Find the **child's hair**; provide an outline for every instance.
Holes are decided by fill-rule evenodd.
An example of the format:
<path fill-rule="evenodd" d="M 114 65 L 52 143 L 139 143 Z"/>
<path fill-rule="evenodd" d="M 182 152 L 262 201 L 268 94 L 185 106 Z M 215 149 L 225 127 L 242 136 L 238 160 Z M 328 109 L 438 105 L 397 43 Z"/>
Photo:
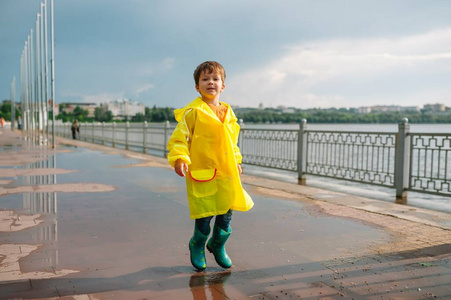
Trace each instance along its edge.
<path fill-rule="evenodd" d="M 215 61 L 206 61 L 202 63 L 195 69 L 193 76 L 194 76 L 195 84 L 198 85 L 199 83 L 199 79 L 201 74 L 205 71 L 209 73 L 219 73 L 224 83 L 225 81 L 226 76 L 225 71 L 222 65 Z"/>

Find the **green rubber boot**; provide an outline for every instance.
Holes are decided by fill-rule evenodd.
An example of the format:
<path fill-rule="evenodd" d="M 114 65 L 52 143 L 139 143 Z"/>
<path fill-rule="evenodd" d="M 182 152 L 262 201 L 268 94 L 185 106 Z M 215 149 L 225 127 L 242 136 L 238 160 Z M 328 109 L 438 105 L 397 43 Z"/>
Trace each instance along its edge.
<path fill-rule="evenodd" d="M 208 238 L 209 233 L 206 235 L 199 231 L 197 227 L 195 225 L 194 233 L 192 237 L 189 242 L 190 258 L 192 264 L 195 268 L 199 270 L 203 270 L 206 268 L 205 247 L 206 242 Z"/>
<path fill-rule="evenodd" d="M 225 268 L 229 268 L 232 266 L 232 262 L 225 249 L 225 244 L 231 233 L 231 228 L 229 228 L 228 233 L 219 227 L 215 225 L 213 230 L 213 234 L 211 238 L 207 244 L 207 248 L 214 256 L 216 261 L 221 267 Z"/>

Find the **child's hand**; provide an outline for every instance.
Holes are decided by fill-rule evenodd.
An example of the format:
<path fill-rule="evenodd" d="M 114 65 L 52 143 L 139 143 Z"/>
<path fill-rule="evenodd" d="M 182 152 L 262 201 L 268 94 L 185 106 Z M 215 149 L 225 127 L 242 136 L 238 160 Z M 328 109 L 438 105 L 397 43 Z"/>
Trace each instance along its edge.
<path fill-rule="evenodd" d="M 237 166 L 239 173 L 240 176 L 242 173 L 242 169 L 241 164 L 238 164 Z"/>
<path fill-rule="evenodd" d="M 174 167 L 175 172 L 180 176 L 183 177 L 185 177 L 185 172 L 189 171 L 188 170 L 188 164 L 184 161 L 180 159 L 178 159 L 175 164 Z"/>

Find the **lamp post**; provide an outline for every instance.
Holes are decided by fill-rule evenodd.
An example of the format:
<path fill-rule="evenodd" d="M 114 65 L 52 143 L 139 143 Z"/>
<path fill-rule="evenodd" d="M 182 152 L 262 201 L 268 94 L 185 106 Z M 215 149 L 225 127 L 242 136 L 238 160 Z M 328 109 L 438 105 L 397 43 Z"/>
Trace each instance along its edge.
<path fill-rule="evenodd" d="M 40 5 L 40 10 L 37 14 L 35 29 L 31 29 L 25 44 L 20 61 L 20 89 L 23 130 L 27 138 L 34 140 L 40 144 L 48 144 L 49 138 L 49 105 L 52 104 L 52 147 L 55 148 L 55 127 L 54 129 L 55 117 L 54 109 L 55 103 L 55 86 L 54 82 L 55 78 L 54 55 L 54 19 L 53 0 L 51 0 L 50 7 L 51 37 L 50 45 L 51 55 L 51 79 L 50 83 L 51 87 L 51 97 L 49 100 L 49 82 L 48 65 L 49 61 L 48 20 L 48 0 L 44 0 Z"/>
<path fill-rule="evenodd" d="M 50 16 L 51 24 L 51 88 L 52 110 L 52 147 L 55 148 L 55 132 L 54 128 L 55 120 L 55 102 L 56 104 L 55 97 L 55 66 L 54 51 L 55 53 L 54 46 L 54 0 L 51 0 L 51 12 Z"/>
<path fill-rule="evenodd" d="M 44 3 L 44 8 L 43 12 L 44 16 L 44 54 L 45 52 L 44 61 L 44 84 L 45 88 L 44 97 L 45 113 L 46 125 L 46 136 L 47 142 L 49 139 L 49 133 L 48 118 L 49 110 L 48 105 L 49 107 L 48 94 L 48 38 L 47 17 L 47 0 L 45 0 Z"/>
<path fill-rule="evenodd" d="M 11 95 L 10 99 L 11 103 L 11 127 L 12 131 L 14 129 L 15 119 L 15 83 L 15 78 L 14 76 L 11 85 Z"/>

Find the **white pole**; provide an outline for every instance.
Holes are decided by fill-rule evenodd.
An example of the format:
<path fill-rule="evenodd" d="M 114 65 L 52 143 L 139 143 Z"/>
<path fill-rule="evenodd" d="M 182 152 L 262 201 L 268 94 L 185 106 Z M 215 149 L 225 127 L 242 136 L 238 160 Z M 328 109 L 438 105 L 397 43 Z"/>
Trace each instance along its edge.
<path fill-rule="evenodd" d="M 21 105 L 22 115 L 23 117 L 23 113 L 24 91 L 24 58 L 25 46 L 24 49 L 22 52 L 22 54 L 20 60 L 20 101 Z M 19 116 L 18 117 L 19 119 Z M 18 123 L 19 125 L 19 122 Z"/>
<path fill-rule="evenodd" d="M 28 117 L 28 103 L 29 91 L 28 70 L 28 38 L 25 44 L 24 67 L 24 102 L 22 108 L 22 129 L 27 135 L 28 123 L 27 124 Z"/>
<path fill-rule="evenodd" d="M 40 101 L 42 120 L 42 129 L 41 133 L 43 145 L 47 143 L 46 136 L 45 134 L 47 125 L 46 108 L 45 85 L 45 56 L 44 33 L 44 5 L 45 4 L 41 3 L 40 24 L 40 71 L 41 93 L 41 103 Z"/>
<path fill-rule="evenodd" d="M 31 63 L 30 59 L 31 55 L 31 39 L 30 35 L 28 36 L 27 47 L 26 65 L 27 87 L 26 110 L 27 116 L 27 126 L 26 124 L 27 134 L 28 138 L 30 138 L 31 115 L 32 117 L 30 105 L 32 96 L 31 79 Z"/>
<path fill-rule="evenodd" d="M 30 67 L 31 97 L 30 101 L 31 111 L 31 119 L 30 121 L 31 125 L 30 130 L 31 128 L 31 139 L 34 140 L 35 138 L 35 124 L 36 126 L 35 117 L 35 101 L 36 97 L 35 88 L 35 82 L 34 61 L 34 48 L 33 29 L 31 29 L 30 46 Z"/>
<path fill-rule="evenodd" d="M 41 93 L 41 103 L 40 101 L 42 120 L 42 129 L 41 133 L 43 145 L 47 143 L 46 132 L 47 125 L 46 106 L 46 98 L 45 89 L 46 91 L 45 82 L 45 56 L 44 23 L 44 5 L 45 4 L 41 3 L 40 24 L 40 71 Z"/>
<path fill-rule="evenodd" d="M 48 90 L 48 34 L 47 21 L 48 15 L 47 8 L 48 8 L 47 4 L 47 0 L 45 0 L 44 5 L 44 34 L 45 56 L 45 71 L 44 69 L 45 74 L 44 78 L 45 78 L 45 108 L 46 130 L 46 139 L 48 143 L 49 135 L 49 124 L 48 117 L 49 113 Z"/>
<path fill-rule="evenodd" d="M 54 47 L 54 0 L 51 0 L 51 14 L 50 18 L 51 22 L 51 83 L 52 115 L 52 147 L 55 148 L 55 131 L 54 127 L 55 121 L 55 106 L 56 102 L 55 97 L 55 66 L 54 59 L 55 61 L 54 54 L 55 54 Z"/>
<path fill-rule="evenodd" d="M 41 52 L 41 15 L 42 14 L 38 13 L 36 23 L 36 62 L 37 96 L 37 102 L 36 102 L 38 113 L 38 121 L 39 119 L 38 128 L 38 140 L 39 144 L 42 144 L 43 119 L 42 104 L 42 78 L 41 74 L 42 72 L 41 65 L 42 61 Z M 42 6 L 41 9 L 42 12 Z"/>
<path fill-rule="evenodd" d="M 27 86 L 26 75 L 26 60 L 27 42 L 25 42 L 24 48 L 21 59 L 21 83 L 20 81 L 21 87 L 21 128 L 22 132 L 24 132 L 25 120 L 25 113 L 26 93 Z"/>
<path fill-rule="evenodd" d="M 35 32 L 34 53 L 34 70 L 35 92 L 34 106 L 36 116 L 35 135 L 35 142 L 39 143 L 39 133 L 40 125 L 39 123 L 40 119 L 39 115 L 40 113 L 39 106 L 38 104 L 40 100 L 39 85 L 39 69 L 38 60 L 39 56 L 38 55 L 39 43 L 38 28 L 39 28 L 38 24 L 39 14 L 37 14 L 37 16 L 35 26 Z"/>
<path fill-rule="evenodd" d="M 11 85 L 11 121 L 11 130 L 15 129 L 14 128 L 15 120 L 15 78 L 14 76 Z"/>

